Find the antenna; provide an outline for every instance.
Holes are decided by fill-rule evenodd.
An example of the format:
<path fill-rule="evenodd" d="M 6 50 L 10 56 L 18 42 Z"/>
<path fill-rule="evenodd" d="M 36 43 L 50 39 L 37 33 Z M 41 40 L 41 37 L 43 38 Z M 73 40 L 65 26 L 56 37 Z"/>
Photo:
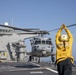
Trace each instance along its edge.
<path fill-rule="evenodd" d="M 11 21 L 13 27 L 13 17 L 12 19 L 12 23 Z"/>

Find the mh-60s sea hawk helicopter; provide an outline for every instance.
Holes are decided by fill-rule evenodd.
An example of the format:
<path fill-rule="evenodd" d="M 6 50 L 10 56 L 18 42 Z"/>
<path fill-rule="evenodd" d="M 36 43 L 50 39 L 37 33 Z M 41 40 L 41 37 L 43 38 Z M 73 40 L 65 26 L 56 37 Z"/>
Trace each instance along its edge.
<path fill-rule="evenodd" d="M 46 57 L 51 56 L 51 59 L 53 63 L 55 60 L 54 55 L 55 57 L 55 53 L 53 53 L 54 46 L 52 42 L 52 39 L 48 37 L 44 37 L 43 35 L 44 35 L 42 31 L 41 30 L 41 34 L 39 36 L 31 38 L 30 40 L 31 44 L 32 52 L 30 52 L 30 56 L 31 54 L 30 59 L 30 60 L 34 57 L 39 57 L 38 63 L 39 61 L 40 63 L 40 57 Z M 48 34 L 49 34 L 49 33 L 48 32 Z"/>
<path fill-rule="evenodd" d="M 30 28 L 32 29 L 24 28 L 26 29 L 16 27 L 8 26 L 8 23 L 7 23 L 4 25 L 0 24 L 0 61 L 2 61 L 7 60 L 5 61 L 11 60 L 16 61 L 14 60 L 21 61 L 26 59 L 24 58 L 28 55 L 27 54 L 33 55 L 31 56 L 36 56 L 37 54 L 37 57 L 45 57 L 51 55 L 51 51 L 52 53 L 51 49 L 53 48 L 53 47 L 51 43 L 51 39 L 44 39 L 43 43 L 44 42 L 46 42 L 45 45 L 45 47 L 47 42 L 48 44 L 48 48 L 51 50 L 46 49 L 47 48 L 43 49 L 45 48 L 37 50 L 36 52 L 34 49 L 33 49 L 32 49 L 31 53 L 27 53 L 27 52 L 25 48 L 26 47 L 25 43 L 25 39 L 26 39 L 37 36 L 41 34 L 47 34 L 48 32 L 47 31 L 43 31 L 38 29 L 34 29 Z M 35 44 L 34 42 L 34 46 L 32 45 L 31 44 L 32 48 L 33 48 L 37 47 L 35 46 L 38 45 L 37 48 L 39 46 L 39 48 L 41 48 L 40 47 L 41 46 L 36 43 L 37 42 L 39 41 L 37 40 L 35 41 L 34 39 Z M 36 37 L 35 39 L 37 39 Z M 41 39 L 43 39 L 42 37 Z M 43 54 L 40 54 L 41 53 Z"/>

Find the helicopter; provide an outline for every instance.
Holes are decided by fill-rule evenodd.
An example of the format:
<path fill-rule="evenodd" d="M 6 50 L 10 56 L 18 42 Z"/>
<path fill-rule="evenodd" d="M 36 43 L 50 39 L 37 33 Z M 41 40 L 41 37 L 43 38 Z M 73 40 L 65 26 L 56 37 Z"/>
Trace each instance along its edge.
<path fill-rule="evenodd" d="M 46 57 L 51 56 L 51 59 L 53 63 L 55 60 L 54 55 L 55 57 L 55 53 L 52 51 L 54 50 L 54 46 L 51 38 L 43 36 L 44 35 L 41 30 L 41 34 L 39 36 L 31 38 L 30 40 L 31 46 L 32 51 L 29 53 L 28 53 L 30 56 L 29 60 L 30 58 L 30 62 L 33 58 L 34 60 L 34 57 L 38 57 L 39 59 L 38 58 L 38 63 L 40 63 L 40 58 L 42 57 Z M 49 34 L 48 32 L 47 34 Z M 37 60 L 37 59 L 36 58 L 36 60 Z"/>

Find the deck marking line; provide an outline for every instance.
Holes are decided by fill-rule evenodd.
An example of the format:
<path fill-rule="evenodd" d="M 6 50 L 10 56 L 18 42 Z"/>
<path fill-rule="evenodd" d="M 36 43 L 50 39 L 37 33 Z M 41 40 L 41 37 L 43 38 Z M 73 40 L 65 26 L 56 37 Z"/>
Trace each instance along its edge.
<path fill-rule="evenodd" d="M 58 72 L 50 68 L 46 68 L 46 69 L 51 71 L 55 73 L 59 73 Z"/>
<path fill-rule="evenodd" d="M 34 71 L 30 72 L 30 74 L 40 73 L 44 73 L 41 71 Z"/>

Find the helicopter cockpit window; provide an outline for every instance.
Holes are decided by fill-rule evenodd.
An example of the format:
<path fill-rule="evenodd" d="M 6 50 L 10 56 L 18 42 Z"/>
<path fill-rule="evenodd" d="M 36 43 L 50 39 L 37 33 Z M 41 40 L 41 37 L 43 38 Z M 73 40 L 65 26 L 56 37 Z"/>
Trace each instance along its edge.
<path fill-rule="evenodd" d="M 38 41 L 39 40 L 35 41 L 35 44 L 41 44 L 41 41 L 40 40 Z"/>
<path fill-rule="evenodd" d="M 46 41 L 46 44 L 48 44 L 52 45 L 52 42 L 50 41 Z"/>
<path fill-rule="evenodd" d="M 45 41 L 42 41 L 42 44 L 45 44 Z"/>

